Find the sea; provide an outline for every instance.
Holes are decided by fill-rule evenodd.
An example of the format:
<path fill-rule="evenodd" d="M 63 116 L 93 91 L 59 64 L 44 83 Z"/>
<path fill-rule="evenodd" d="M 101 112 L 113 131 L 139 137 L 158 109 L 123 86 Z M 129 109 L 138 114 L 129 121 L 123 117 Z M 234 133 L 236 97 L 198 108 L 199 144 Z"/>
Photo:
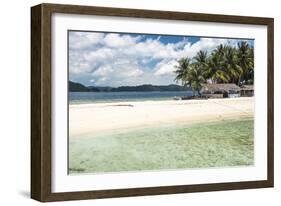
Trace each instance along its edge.
<path fill-rule="evenodd" d="M 150 92 L 69 92 L 69 104 L 80 104 L 101 103 L 121 102 L 136 101 L 152 101 L 167 100 L 171 100 L 185 96 L 191 96 L 193 95 L 192 91 L 154 91 Z"/>

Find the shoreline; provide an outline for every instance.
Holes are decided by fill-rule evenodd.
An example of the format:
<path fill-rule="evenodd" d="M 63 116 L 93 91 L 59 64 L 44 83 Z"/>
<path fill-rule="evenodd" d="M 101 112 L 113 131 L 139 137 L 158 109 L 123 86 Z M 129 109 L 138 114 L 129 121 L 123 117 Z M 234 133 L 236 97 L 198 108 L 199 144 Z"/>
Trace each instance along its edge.
<path fill-rule="evenodd" d="M 101 102 L 81 103 L 71 103 L 69 104 L 69 108 L 82 107 L 101 106 L 117 106 L 120 104 L 130 104 L 134 105 L 145 104 L 158 104 L 165 103 L 180 104 L 180 105 L 184 104 L 188 104 L 193 103 L 191 104 L 202 102 L 200 101 L 218 102 L 216 101 L 225 102 L 240 100 L 243 101 L 243 100 L 247 101 L 250 99 L 254 99 L 254 97 L 238 97 L 236 98 L 218 98 L 200 99 L 180 100 L 169 99 L 165 99 L 161 100 L 161 99 L 150 100 L 146 100 L 126 101 L 121 101 L 105 102 Z"/>
<path fill-rule="evenodd" d="M 104 103 L 82 104 L 69 105 L 69 138 L 78 138 L 85 135 L 94 135 L 105 132 L 112 132 L 124 129 L 159 126 L 167 124 L 188 124 L 204 122 L 217 121 L 228 119 L 244 117 L 252 117 L 254 113 L 254 97 L 242 97 L 238 98 L 213 99 L 203 100 L 173 100 L 143 101 L 139 102 L 135 101 L 124 102 Z"/>
<path fill-rule="evenodd" d="M 148 130 L 155 130 L 159 129 L 159 131 L 164 130 L 168 128 L 186 128 L 191 126 L 202 125 L 208 125 L 217 124 L 225 122 L 237 122 L 242 121 L 253 120 L 253 116 L 251 115 L 245 115 L 241 116 L 232 116 L 220 118 L 207 119 L 201 120 L 196 120 L 184 122 L 173 122 L 157 124 L 145 125 L 141 125 L 133 127 L 129 127 L 119 128 L 109 130 L 105 130 L 101 132 L 98 132 L 94 134 L 90 133 L 84 133 L 78 136 L 70 137 L 70 140 L 85 139 L 87 139 L 96 138 L 107 136 L 123 134 Z"/>

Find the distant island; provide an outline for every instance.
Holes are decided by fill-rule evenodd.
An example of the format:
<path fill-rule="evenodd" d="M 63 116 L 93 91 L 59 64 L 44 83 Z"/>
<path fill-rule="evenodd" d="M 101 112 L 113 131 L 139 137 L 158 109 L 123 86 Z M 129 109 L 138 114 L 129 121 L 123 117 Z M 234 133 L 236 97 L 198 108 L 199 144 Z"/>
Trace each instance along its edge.
<path fill-rule="evenodd" d="M 155 85 L 147 84 L 135 86 L 130 86 L 110 87 L 106 87 L 90 86 L 86 86 L 80 83 L 69 81 L 68 86 L 69 92 L 144 92 L 163 91 L 191 91 L 191 88 L 174 84 L 168 85 Z"/>

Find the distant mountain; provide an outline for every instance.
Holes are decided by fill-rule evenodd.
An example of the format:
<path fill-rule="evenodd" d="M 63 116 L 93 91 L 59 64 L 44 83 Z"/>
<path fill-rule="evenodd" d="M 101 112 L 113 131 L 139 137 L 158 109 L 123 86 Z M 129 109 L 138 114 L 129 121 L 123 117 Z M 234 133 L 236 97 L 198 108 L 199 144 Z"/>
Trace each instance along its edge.
<path fill-rule="evenodd" d="M 100 91 L 94 88 L 91 88 L 87 87 L 82 84 L 70 81 L 69 82 L 68 86 L 69 90 L 69 91 L 74 92 L 86 92 L 95 91 L 97 92 Z"/>
<path fill-rule="evenodd" d="M 91 91 L 104 92 L 111 92 L 113 88 L 111 87 L 98 87 L 90 86 L 88 87 Z"/>
<path fill-rule="evenodd" d="M 69 82 L 69 91 L 72 92 L 143 92 L 162 91 L 185 91 L 192 90 L 188 87 L 185 87 L 173 84 L 169 85 L 154 85 L 148 84 L 136 86 L 130 86 L 110 87 L 105 87 L 85 86 L 82 84 L 70 81 Z"/>

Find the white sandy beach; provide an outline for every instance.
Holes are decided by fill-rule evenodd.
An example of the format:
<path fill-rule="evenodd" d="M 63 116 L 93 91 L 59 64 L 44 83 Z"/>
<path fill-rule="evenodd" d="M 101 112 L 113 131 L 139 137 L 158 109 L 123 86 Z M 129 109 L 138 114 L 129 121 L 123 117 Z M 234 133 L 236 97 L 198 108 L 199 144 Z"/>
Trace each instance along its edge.
<path fill-rule="evenodd" d="M 196 122 L 214 121 L 232 118 L 245 117 L 253 116 L 254 112 L 254 97 L 242 97 L 240 98 L 212 99 L 204 100 L 182 100 L 178 101 L 174 100 L 162 101 L 123 102 L 115 103 L 99 103 L 91 104 L 69 105 L 69 132 L 70 138 L 82 136 L 88 134 L 96 134 L 102 132 L 138 127 L 154 126 L 168 124 L 186 124 Z"/>

